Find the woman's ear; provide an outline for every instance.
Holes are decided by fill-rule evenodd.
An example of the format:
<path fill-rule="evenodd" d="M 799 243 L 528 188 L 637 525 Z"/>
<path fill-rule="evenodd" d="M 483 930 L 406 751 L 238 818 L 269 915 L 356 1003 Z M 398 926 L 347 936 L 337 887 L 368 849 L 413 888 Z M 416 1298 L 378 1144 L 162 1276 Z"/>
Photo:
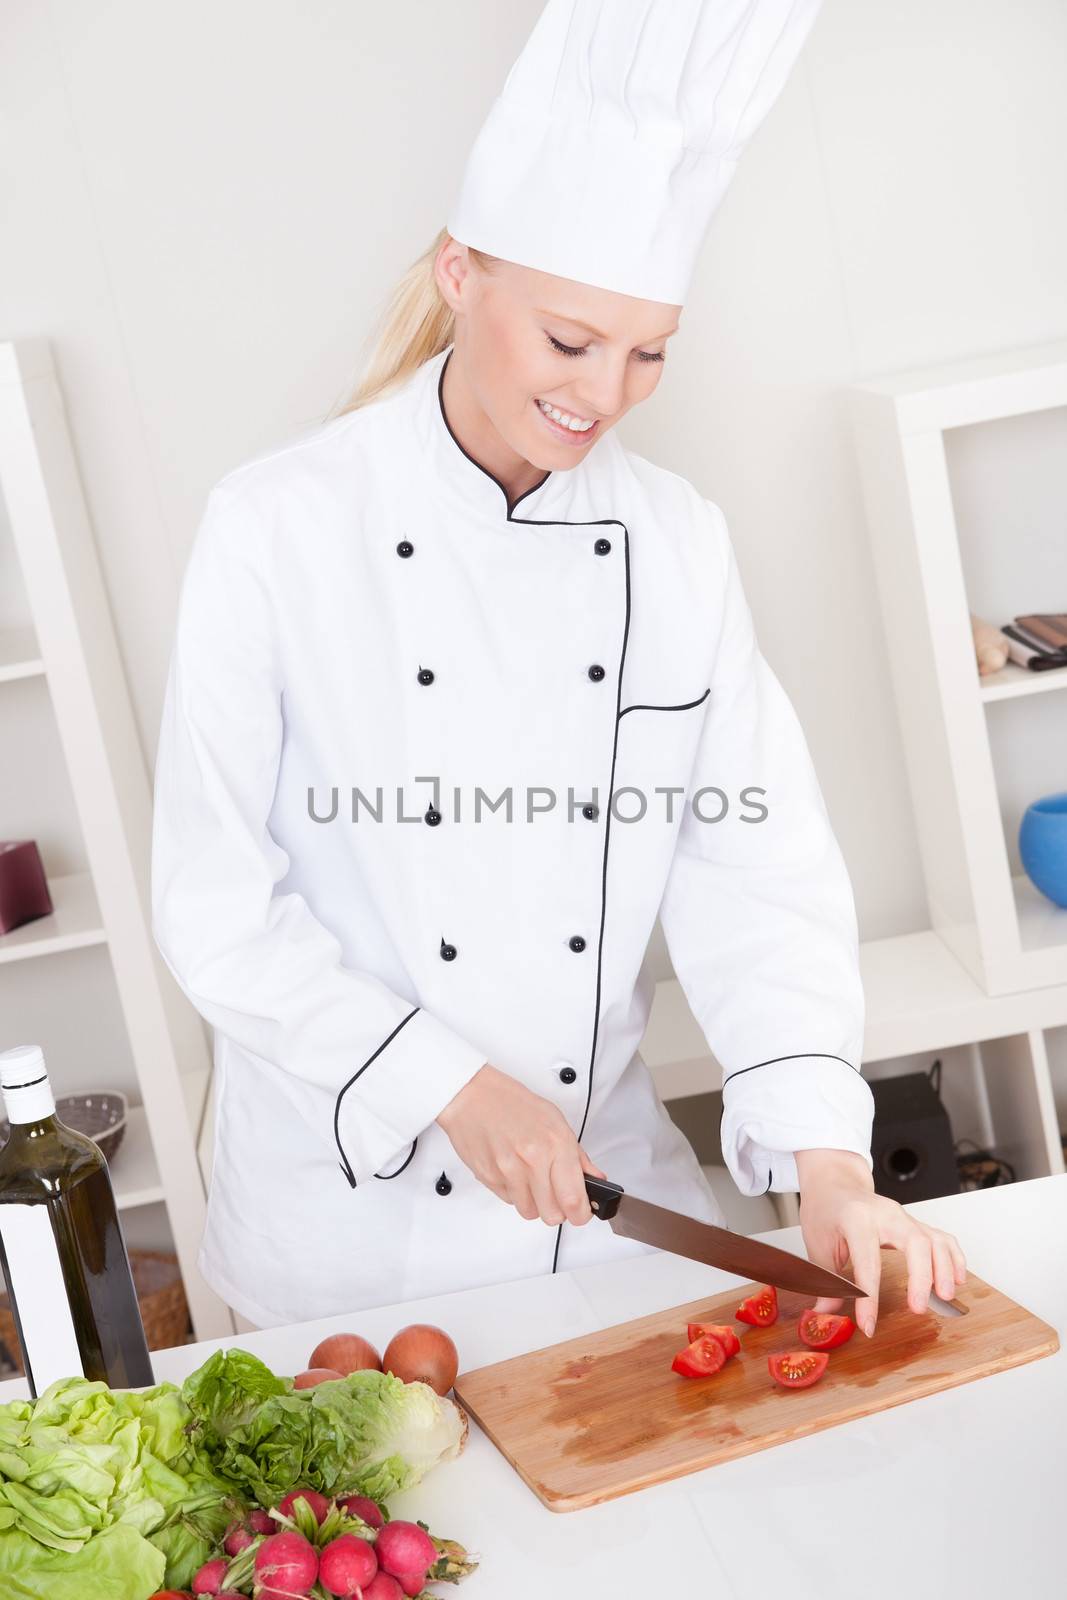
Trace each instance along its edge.
<path fill-rule="evenodd" d="M 464 312 L 470 292 L 471 264 L 467 246 L 448 236 L 442 243 L 434 262 L 434 277 L 440 294 L 453 313 Z"/>

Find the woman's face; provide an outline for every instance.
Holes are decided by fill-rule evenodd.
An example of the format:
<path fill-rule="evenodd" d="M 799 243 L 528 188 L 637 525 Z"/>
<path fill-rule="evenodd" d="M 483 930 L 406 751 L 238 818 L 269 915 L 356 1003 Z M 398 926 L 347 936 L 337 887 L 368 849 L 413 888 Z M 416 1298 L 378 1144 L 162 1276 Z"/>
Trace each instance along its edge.
<path fill-rule="evenodd" d="M 501 260 L 483 269 L 462 244 L 445 240 L 436 262 L 437 284 L 456 315 L 455 344 L 470 394 L 502 442 L 526 461 L 544 470 L 566 470 L 582 460 L 597 438 L 656 388 L 662 372 L 667 341 L 678 325 L 680 306 L 641 300 Z"/>

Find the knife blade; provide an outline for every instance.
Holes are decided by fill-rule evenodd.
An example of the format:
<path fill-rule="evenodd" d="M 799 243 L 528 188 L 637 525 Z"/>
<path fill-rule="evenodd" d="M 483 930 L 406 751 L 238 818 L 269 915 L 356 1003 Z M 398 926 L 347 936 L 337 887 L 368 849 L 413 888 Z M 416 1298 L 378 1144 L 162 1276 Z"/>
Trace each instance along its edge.
<path fill-rule="evenodd" d="M 586 1175 L 585 1184 L 594 1216 L 610 1224 L 616 1233 L 748 1279 L 816 1297 L 851 1298 L 864 1295 L 864 1291 L 850 1280 L 788 1251 L 668 1209 L 625 1192 L 620 1185 Z"/>

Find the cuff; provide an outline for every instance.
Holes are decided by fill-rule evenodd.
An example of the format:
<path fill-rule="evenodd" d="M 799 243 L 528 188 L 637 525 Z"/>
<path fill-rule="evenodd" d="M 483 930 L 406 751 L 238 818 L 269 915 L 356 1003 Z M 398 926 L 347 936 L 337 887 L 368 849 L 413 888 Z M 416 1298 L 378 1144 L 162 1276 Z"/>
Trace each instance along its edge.
<path fill-rule="evenodd" d="M 483 1050 L 465 1040 L 425 1010 L 413 1009 L 341 1088 L 335 1105 L 335 1131 L 341 1164 L 352 1186 L 368 1179 L 403 1155 L 488 1059 Z"/>
<path fill-rule="evenodd" d="M 800 1192 L 794 1151 L 811 1148 L 842 1149 L 862 1155 L 873 1173 L 871 1149 L 874 1103 L 871 1089 L 856 1067 L 840 1058 L 822 1055 L 796 1055 L 773 1060 L 734 1073 L 724 1082 L 721 1139 L 724 1160 L 740 1192 L 748 1197 L 772 1192 Z"/>

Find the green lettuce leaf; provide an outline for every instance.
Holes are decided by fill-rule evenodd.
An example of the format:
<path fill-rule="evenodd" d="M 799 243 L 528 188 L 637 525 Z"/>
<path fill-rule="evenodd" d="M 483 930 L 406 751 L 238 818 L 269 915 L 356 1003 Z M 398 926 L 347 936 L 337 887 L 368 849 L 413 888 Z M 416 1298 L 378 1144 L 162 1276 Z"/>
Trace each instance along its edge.
<path fill-rule="evenodd" d="M 238 1492 L 269 1508 L 298 1483 L 329 1495 L 356 1491 L 380 1499 L 417 1484 L 431 1467 L 459 1453 L 464 1430 L 458 1409 L 423 1383 L 408 1384 L 380 1371 L 362 1371 L 297 1392 L 289 1379 L 278 1379 L 245 1351 L 218 1352 L 183 1385 L 183 1396 L 195 1418 L 189 1434 L 217 1474 Z"/>

